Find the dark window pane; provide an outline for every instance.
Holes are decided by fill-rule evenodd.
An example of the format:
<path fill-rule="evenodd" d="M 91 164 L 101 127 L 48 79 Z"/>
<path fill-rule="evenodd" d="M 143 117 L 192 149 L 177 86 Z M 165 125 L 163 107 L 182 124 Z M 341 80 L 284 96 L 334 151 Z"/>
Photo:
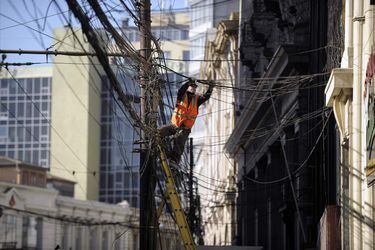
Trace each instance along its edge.
<path fill-rule="evenodd" d="M 18 127 L 17 130 L 17 140 L 20 142 L 24 141 L 24 132 L 25 132 L 23 127 Z"/>
<path fill-rule="evenodd" d="M 24 94 L 24 91 L 26 91 L 25 86 L 25 81 L 27 80 L 23 79 L 18 79 L 17 92 L 19 94 Z"/>
<path fill-rule="evenodd" d="M 16 115 L 16 108 L 15 103 L 10 103 L 9 105 L 9 109 L 10 117 L 15 117 Z"/>
<path fill-rule="evenodd" d="M 189 31 L 187 30 L 183 30 L 182 33 L 182 40 L 188 40 L 189 38 Z"/>
<path fill-rule="evenodd" d="M 101 149 L 101 155 L 100 156 L 101 160 L 101 164 L 105 164 L 107 160 L 107 154 L 106 156 L 107 150 L 105 149 Z"/>
<path fill-rule="evenodd" d="M 7 112 L 8 110 L 7 104 L 5 103 L 1 103 L 0 107 L 1 105 L 1 112 Z"/>
<path fill-rule="evenodd" d="M 9 140 L 12 142 L 16 141 L 15 140 L 15 128 L 14 127 L 10 127 L 9 130 Z"/>
<path fill-rule="evenodd" d="M 41 116 L 40 113 L 41 112 L 40 109 L 40 103 L 34 103 L 33 108 L 34 112 L 34 116 L 33 117 L 39 118 Z"/>
<path fill-rule="evenodd" d="M 9 87 L 9 94 L 16 94 L 17 82 L 15 81 L 11 81 Z"/>
<path fill-rule="evenodd" d="M 30 127 L 26 127 L 25 132 L 25 141 L 26 141 L 30 142 L 31 140 L 32 135 L 31 134 L 31 128 Z"/>
<path fill-rule="evenodd" d="M 116 182 L 122 182 L 122 174 L 123 173 L 120 172 L 116 173 Z"/>
<path fill-rule="evenodd" d="M 31 151 L 30 150 L 26 150 L 25 153 L 25 161 L 30 163 L 31 161 Z"/>
<path fill-rule="evenodd" d="M 106 174 L 102 173 L 100 175 L 100 188 L 103 188 L 103 190 L 106 186 Z"/>
<path fill-rule="evenodd" d="M 39 161 L 39 157 L 38 152 L 36 149 L 34 152 L 33 150 L 33 163 L 38 165 Z"/>
<path fill-rule="evenodd" d="M 31 116 L 32 118 L 32 105 L 30 102 L 26 104 L 26 117 L 30 118 Z"/>
<path fill-rule="evenodd" d="M 41 157 L 42 159 L 46 159 L 47 157 L 48 151 L 46 150 L 42 150 L 41 153 Z"/>
<path fill-rule="evenodd" d="M 42 78 L 42 86 L 44 87 L 48 87 L 49 86 L 48 81 L 50 79 L 46 78 Z"/>
<path fill-rule="evenodd" d="M 190 58 L 190 51 L 183 51 L 183 60 L 189 60 Z"/>
<path fill-rule="evenodd" d="M 112 173 L 108 173 L 108 186 L 111 187 L 113 186 L 113 181 L 114 183 L 113 178 L 114 180 L 113 175 Z"/>
<path fill-rule="evenodd" d="M 8 88 L 8 79 L 1 79 L 1 88 L 5 88 L 4 89 Z"/>
<path fill-rule="evenodd" d="M 138 173 L 135 173 L 133 172 L 132 178 L 133 176 L 132 180 L 133 184 L 132 182 L 132 187 L 137 188 L 138 186 Z"/>
<path fill-rule="evenodd" d="M 48 127 L 46 126 L 42 126 L 41 130 L 41 134 L 44 135 L 48 135 Z"/>
<path fill-rule="evenodd" d="M 17 116 L 19 117 L 23 117 L 24 115 L 24 105 L 25 107 L 24 103 L 18 103 L 17 112 Z"/>
<path fill-rule="evenodd" d="M 34 140 L 39 140 L 39 127 L 35 127 L 34 126 L 33 131 Z"/>
<path fill-rule="evenodd" d="M 8 151 L 8 157 L 13 158 L 15 157 L 14 151 Z"/>
<path fill-rule="evenodd" d="M 32 79 L 27 79 L 26 82 L 26 92 L 29 94 L 33 93 L 32 92 L 32 83 L 33 83 Z"/>
<path fill-rule="evenodd" d="M 34 94 L 40 94 L 40 78 L 36 78 L 35 80 L 34 78 Z"/>
<path fill-rule="evenodd" d="M 22 160 L 23 160 L 24 154 L 23 156 L 23 151 L 21 150 L 18 151 L 17 159 Z"/>
<path fill-rule="evenodd" d="M 128 186 L 130 183 L 130 177 L 129 173 L 125 173 L 124 183 L 125 182 Z"/>
<path fill-rule="evenodd" d="M 42 110 L 44 111 L 48 111 L 48 103 L 47 102 L 43 102 L 42 105 Z"/>
<path fill-rule="evenodd" d="M 7 137 L 8 129 L 7 131 L 7 126 L 2 125 L 1 127 L 0 125 L 0 137 Z"/>

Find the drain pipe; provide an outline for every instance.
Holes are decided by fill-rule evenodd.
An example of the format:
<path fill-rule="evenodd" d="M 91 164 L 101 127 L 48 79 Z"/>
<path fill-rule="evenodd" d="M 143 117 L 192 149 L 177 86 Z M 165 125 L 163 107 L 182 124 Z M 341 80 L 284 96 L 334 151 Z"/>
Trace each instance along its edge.
<path fill-rule="evenodd" d="M 363 101 L 363 92 L 362 63 L 363 62 L 362 57 L 363 53 L 362 49 L 363 43 L 363 23 L 364 19 L 363 14 L 363 0 L 355 0 L 353 8 L 354 16 L 352 20 L 353 22 L 353 66 L 353 99 L 352 112 L 353 116 L 352 138 L 352 154 L 351 183 L 351 198 L 352 196 L 351 205 L 351 219 L 352 225 L 351 227 L 352 249 L 362 249 L 362 194 L 363 154 L 366 150 L 362 146 L 362 136 L 363 138 L 362 121 L 364 108 Z"/>

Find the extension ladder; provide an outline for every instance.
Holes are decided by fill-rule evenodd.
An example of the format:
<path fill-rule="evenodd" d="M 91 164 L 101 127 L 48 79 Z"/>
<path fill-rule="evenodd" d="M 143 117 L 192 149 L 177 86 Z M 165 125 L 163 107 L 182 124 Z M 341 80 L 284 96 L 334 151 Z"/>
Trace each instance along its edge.
<path fill-rule="evenodd" d="M 166 154 L 162 146 L 158 143 L 158 147 L 160 154 L 160 158 L 163 170 L 166 176 L 166 197 L 170 204 L 175 217 L 185 249 L 190 250 L 195 250 L 196 248 L 184 211 L 182 208 L 181 203 L 176 187 L 171 170 L 168 164 Z M 160 216 L 165 203 L 162 203 L 159 208 L 157 212 L 157 216 Z"/>

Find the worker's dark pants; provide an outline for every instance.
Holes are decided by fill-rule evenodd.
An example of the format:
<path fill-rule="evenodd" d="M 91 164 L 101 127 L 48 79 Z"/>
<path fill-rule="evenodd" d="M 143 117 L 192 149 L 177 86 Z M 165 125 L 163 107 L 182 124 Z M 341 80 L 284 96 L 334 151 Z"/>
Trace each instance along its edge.
<path fill-rule="evenodd" d="M 159 128 L 160 136 L 163 137 L 174 135 L 175 135 L 172 152 L 170 152 L 170 158 L 177 163 L 179 163 L 181 159 L 181 157 L 184 151 L 184 147 L 187 140 L 191 131 L 191 129 L 185 128 L 180 128 L 176 126 L 173 124 L 168 124 L 170 125 L 165 125 Z"/>

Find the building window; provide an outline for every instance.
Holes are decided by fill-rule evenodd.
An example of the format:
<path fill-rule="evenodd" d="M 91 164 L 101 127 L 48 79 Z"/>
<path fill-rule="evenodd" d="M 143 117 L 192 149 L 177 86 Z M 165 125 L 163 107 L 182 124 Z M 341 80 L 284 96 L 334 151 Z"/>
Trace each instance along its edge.
<path fill-rule="evenodd" d="M 43 219 L 39 217 L 39 218 L 36 219 L 36 225 L 37 237 L 36 248 L 39 249 L 43 249 Z"/>
<path fill-rule="evenodd" d="M 61 241 L 62 245 L 62 249 L 69 249 L 69 225 L 67 224 L 63 224 L 62 235 L 62 239 Z"/>
<path fill-rule="evenodd" d="M 24 103 L 18 103 L 17 106 L 17 117 L 19 118 L 23 118 L 25 113 L 24 111 L 24 107 L 25 107 Z"/>
<path fill-rule="evenodd" d="M 17 83 L 16 81 L 12 81 L 9 86 L 9 94 L 12 95 L 16 94 L 16 88 L 17 90 L 16 86 L 17 88 Z"/>
<path fill-rule="evenodd" d="M 33 94 L 36 95 L 40 94 L 41 90 L 40 92 L 40 78 L 35 78 L 34 81 L 34 90 Z"/>
<path fill-rule="evenodd" d="M 8 79 L 2 79 L 0 80 L 1 84 L 0 86 L 1 88 L 2 89 L 7 89 L 8 87 Z"/>
<path fill-rule="evenodd" d="M 102 237 L 102 250 L 108 250 L 108 231 L 104 231 Z"/>
<path fill-rule="evenodd" d="M 8 127 L 4 125 L 1 125 L 0 128 L 0 138 L 7 138 L 8 134 Z"/>
<path fill-rule="evenodd" d="M 25 89 L 25 79 L 18 79 L 18 83 L 17 86 L 18 84 L 17 90 L 17 94 L 22 94 L 23 96 Z"/>
<path fill-rule="evenodd" d="M 82 237 L 82 229 L 83 228 L 80 227 L 76 228 L 75 241 L 75 249 L 82 249 L 82 239 L 81 241 Z"/>
<path fill-rule="evenodd" d="M 93 228 L 91 228 L 90 231 L 89 245 L 89 249 L 95 250 L 98 249 L 97 240 L 97 230 Z"/>
<path fill-rule="evenodd" d="M 182 34 L 181 40 L 188 40 L 189 38 L 189 30 L 182 30 L 181 34 Z"/>
<path fill-rule="evenodd" d="M 183 60 L 190 60 L 190 51 L 183 51 Z"/>
<path fill-rule="evenodd" d="M 164 58 L 167 59 L 171 58 L 171 52 L 169 51 L 164 51 Z"/>
<path fill-rule="evenodd" d="M 16 240 L 17 226 L 17 220 L 16 216 L 8 214 L 7 215 L 3 215 L 0 219 L 0 242 L 4 244 L 1 245 L 4 247 L 13 248 L 11 249 L 16 248 L 17 238 Z"/>
<path fill-rule="evenodd" d="M 190 9 L 191 17 L 191 27 L 193 28 L 198 26 L 204 23 L 210 21 L 208 20 L 213 19 L 212 12 L 213 7 L 212 2 L 212 0 L 208 0 L 204 1 L 201 1 L 193 5 L 191 5 L 191 11 Z"/>
<path fill-rule="evenodd" d="M 2 97 L 6 97 L 8 94 L 8 89 L 2 89 L 1 87 L 0 92 L 0 96 Z"/>

